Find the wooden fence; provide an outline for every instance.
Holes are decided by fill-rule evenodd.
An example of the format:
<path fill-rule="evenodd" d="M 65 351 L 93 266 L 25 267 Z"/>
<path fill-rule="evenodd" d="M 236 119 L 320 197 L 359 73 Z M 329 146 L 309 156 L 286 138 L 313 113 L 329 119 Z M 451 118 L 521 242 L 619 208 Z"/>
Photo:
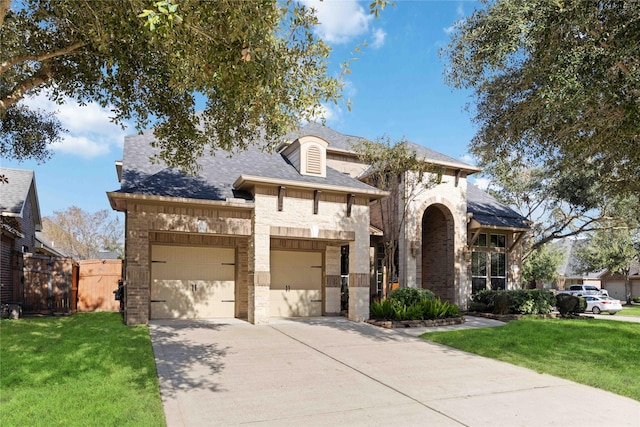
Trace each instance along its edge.
<path fill-rule="evenodd" d="M 118 282 L 122 276 L 122 260 L 84 260 L 79 262 L 80 266 L 80 274 L 78 290 L 77 309 L 84 312 L 91 311 L 119 311 L 120 307 L 120 302 L 115 299 L 114 292 L 118 287 Z"/>
<path fill-rule="evenodd" d="M 50 257 L 45 255 L 25 253 L 14 259 L 17 274 L 14 276 L 19 284 L 18 294 L 22 293 L 22 307 L 24 312 L 70 312 L 75 311 L 75 303 L 78 280 L 78 263 L 69 258 L 62 258 Z"/>

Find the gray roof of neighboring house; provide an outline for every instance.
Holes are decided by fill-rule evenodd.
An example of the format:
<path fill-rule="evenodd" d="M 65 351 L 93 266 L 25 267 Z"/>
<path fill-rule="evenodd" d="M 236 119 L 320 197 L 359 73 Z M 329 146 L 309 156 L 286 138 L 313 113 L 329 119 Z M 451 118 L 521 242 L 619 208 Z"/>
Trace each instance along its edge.
<path fill-rule="evenodd" d="M 606 271 L 602 270 L 595 272 L 589 272 L 585 273 L 577 271 L 576 264 L 577 266 L 577 257 L 576 252 L 582 245 L 587 244 L 587 240 L 583 239 L 576 239 L 567 238 L 563 239 L 557 240 L 552 244 L 564 253 L 563 261 L 556 270 L 561 277 L 568 278 L 584 278 L 597 279 Z"/>
<path fill-rule="evenodd" d="M 0 174 L 6 178 L 6 182 L 0 183 L 0 212 L 14 216 L 21 216 L 24 205 L 29 195 L 29 191 L 34 180 L 34 171 L 28 170 L 4 168 L 0 168 Z"/>
<path fill-rule="evenodd" d="M 467 212 L 472 213 L 474 219 L 482 225 L 526 229 L 530 228 L 529 221 L 514 210 L 498 201 L 493 197 L 469 182 L 467 185 Z"/>
<path fill-rule="evenodd" d="M 216 150 L 214 155 L 210 155 L 205 147 L 205 154 L 197 161 L 201 168 L 197 176 L 190 176 L 177 169 L 167 167 L 160 164 L 153 164 L 149 159 L 160 151 L 150 145 L 154 138 L 151 130 L 140 135 L 133 135 L 125 138 L 121 188 L 120 192 L 150 195 L 224 201 L 228 198 L 238 198 L 251 199 L 250 194 L 233 188 L 233 184 L 240 175 L 271 179 L 285 180 L 311 184 L 318 184 L 351 188 L 358 190 L 370 190 L 374 188 L 327 166 L 326 178 L 301 175 L 285 157 L 276 152 L 262 151 L 259 143 L 232 155 L 222 150 Z M 330 146 L 345 144 L 349 137 L 326 128 L 320 128 L 315 124 L 311 124 L 289 135 L 294 138 L 305 135 L 313 135 L 326 139 Z"/>
<path fill-rule="evenodd" d="M 479 168 L 468 164 L 425 147 L 411 142 L 407 142 L 408 146 L 415 150 L 418 155 L 429 161 L 433 163 L 449 165 L 453 167 L 457 167 L 463 169 L 479 170 Z"/>
<path fill-rule="evenodd" d="M 42 232 L 37 231 L 35 234 L 36 245 L 36 249 L 40 249 L 43 252 L 45 252 L 50 255 L 65 258 L 71 257 L 65 252 L 61 250 L 54 247 L 54 243 L 49 241 L 43 236 Z"/>

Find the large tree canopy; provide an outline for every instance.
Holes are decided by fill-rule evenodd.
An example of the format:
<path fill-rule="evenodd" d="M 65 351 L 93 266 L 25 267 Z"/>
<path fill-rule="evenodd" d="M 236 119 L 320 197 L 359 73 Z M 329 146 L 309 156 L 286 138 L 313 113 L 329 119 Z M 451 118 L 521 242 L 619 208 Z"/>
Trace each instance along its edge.
<path fill-rule="evenodd" d="M 442 52 L 448 63 L 446 79 L 453 87 L 473 89 L 475 99 L 475 118 L 480 127 L 470 147 L 486 166 L 503 158 L 512 163 L 541 166 L 548 170 L 579 171 L 589 170 L 592 178 L 602 184 L 597 194 L 631 193 L 640 191 L 640 1 L 533 0 L 483 0 L 484 7 L 456 24 L 450 45 Z"/>
<path fill-rule="evenodd" d="M 47 112 L 29 110 L 20 102 L 26 96 L 47 89 L 50 97 L 59 102 L 68 97 L 84 102 L 94 101 L 112 108 L 115 122 L 133 120 L 140 131 L 154 121 L 163 162 L 192 171 L 194 162 L 214 134 L 217 146 L 230 151 L 242 147 L 259 136 L 273 143 L 301 120 L 319 114 L 322 102 L 336 100 L 340 95 L 340 81 L 327 75 L 328 46 L 315 36 L 313 28 L 318 21 L 311 10 L 293 1 L 286 3 L 270 0 L 204 2 L 196 0 L 163 1 L 143 0 L 111 1 L 69 0 L 26 0 L 20 1 L 0 0 L 0 155 L 20 159 L 32 157 L 42 160 L 47 158 L 47 144 L 60 135 Z M 202 114 L 195 114 L 196 93 L 204 96 L 207 104 Z M 24 134 L 17 133 L 14 123 L 29 122 Z"/>

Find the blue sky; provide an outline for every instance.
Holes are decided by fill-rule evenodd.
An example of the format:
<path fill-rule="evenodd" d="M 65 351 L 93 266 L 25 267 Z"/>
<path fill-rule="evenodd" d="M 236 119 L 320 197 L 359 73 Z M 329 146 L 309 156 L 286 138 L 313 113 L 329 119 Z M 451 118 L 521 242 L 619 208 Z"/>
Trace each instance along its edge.
<path fill-rule="evenodd" d="M 351 111 L 343 104 L 326 106 L 327 125 L 343 133 L 374 139 L 385 134 L 395 140 L 404 138 L 452 157 L 471 163 L 467 147 L 475 131 L 464 107 L 469 100 L 467 93 L 446 86 L 443 77 L 444 64 L 437 52 L 448 43 L 450 30 L 454 22 L 470 14 L 478 3 L 463 1 L 396 1 L 396 7 L 387 7 L 376 20 L 369 14 L 368 2 L 326 0 L 321 2 L 314 1 L 305 2 L 317 8 L 320 21 L 319 33 L 332 47 L 332 72 L 338 72 L 340 63 L 353 56 L 355 47 L 365 42 L 369 44 L 356 54 L 359 59 L 351 64 L 351 74 L 346 76 L 345 97 L 351 99 Z M 92 104 L 82 107 L 71 101 L 57 106 L 41 96 L 27 101 L 30 105 L 56 111 L 68 133 L 62 142 L 54 147 L 54 157 L 41 166 L 33 162 L 16 162 L 0 159 L 1 167 L 34 169 L 42 216 L 76 205 L 89 212 L 110 208 L 105 192 L 119 189 L 114 162 L 121 159 L 124 136 L 136 131 L 121 129 L 109 121 L 109 111 Z"/>

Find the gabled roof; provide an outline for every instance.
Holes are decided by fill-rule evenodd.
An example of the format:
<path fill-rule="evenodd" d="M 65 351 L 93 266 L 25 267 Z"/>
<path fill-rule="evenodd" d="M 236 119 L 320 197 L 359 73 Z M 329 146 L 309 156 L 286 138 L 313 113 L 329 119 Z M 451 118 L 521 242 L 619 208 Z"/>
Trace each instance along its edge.
<path fill-rule="evenodd" d="M 4 177 L 0 186 L 0 213 L 4 216 L 10 216 L 23 218 L 24 208 L 28 199 L 31 198 L 33 213 L 33 220 L 35 225 L 40 227 L 41 221 L 40 210 L 35 181 L 35 175 L 32 170 L 28 170 L 5 168 L 0 168 L 0 174 Z"/>
<path fill-rule="evenodd" d="M 509 207 L 501 203 L 493 197 L 469 182 L 467 185 L 467 212 L 472 215 L 472 219 L 478 222 L 480 226 L 487 227 L 491 227 L 508 228 L 522 230 L 526 230 L 530 228 L 530 221 Z"/>
<path fill-rule="evenodd" d="M 412 149 L 421 157 L 428 162 L 438 165 L 446 166 L 451 168 L 464 170 L 469 173 L 480 172 L 481 168 L 467 164 L 458 160 L 420 145 L 411 142 L 407 142 L 408 147 Z"/>
<path fill-rule="evenodd" d="M 564 278 L 583 279 L 597 279 L 607 270 L 603 270 L 595 272 L 587 272 L 585 273 L 577 271 L 577 259 L 576 250 L 588 242 L 584 239 L 579 239 L 565 238 L 554 241 L 552 244 L 564 254 L 563 261 L 558 267 L 556 271 L 558 275 Z"/>
<path fill-rule="evenodd" d="M 241 177 L 250 177 L 253 181 L 276 182 L 285 185 L 307 187 L 315 186 L 338 191 L 349 191 L 366 194 L 387 194 L 327 166 L 327 177 L 320 177 L 301 175 L 291 163 L 280 153 L 262 150 L 260 142 L 249 146 L 247 150 L 235 153 L 231 157 L 226 151 L 218 150 L 211 156 L 205 147 L 205 155 L 198 160 L 200 170 L 197 176 L 190 176 L 177 169 L 151 163 L 149 159 L 160 151 L 151 146 L 154 135 L 150 131 L 139 135 L 127 136 L 125 141 L 120 192 L 152 196 L 220 201 L 224 201 L 231 198 L 252 200 L 252 196 L 242 188 L 237 188 L 233 185 Z M 318 136 L 326 140 L 330 146 L 344 144 L 348 137 L 323 127 L 312 124 L 288 135 L 291 139 L 306 135 Z M 238 182 L 248 182 L 244 179 Z"/>
<path fill-rule="evenodd" d="M 44 237 L 41 232 L 35 232 L 35 249 L 37 253 L 41 253 L 50 256 L 66 258 L 69 258 L 69 255 L 64 252 L 64 251 L 54 248 L 54 244 L 46 239 Z"/>

